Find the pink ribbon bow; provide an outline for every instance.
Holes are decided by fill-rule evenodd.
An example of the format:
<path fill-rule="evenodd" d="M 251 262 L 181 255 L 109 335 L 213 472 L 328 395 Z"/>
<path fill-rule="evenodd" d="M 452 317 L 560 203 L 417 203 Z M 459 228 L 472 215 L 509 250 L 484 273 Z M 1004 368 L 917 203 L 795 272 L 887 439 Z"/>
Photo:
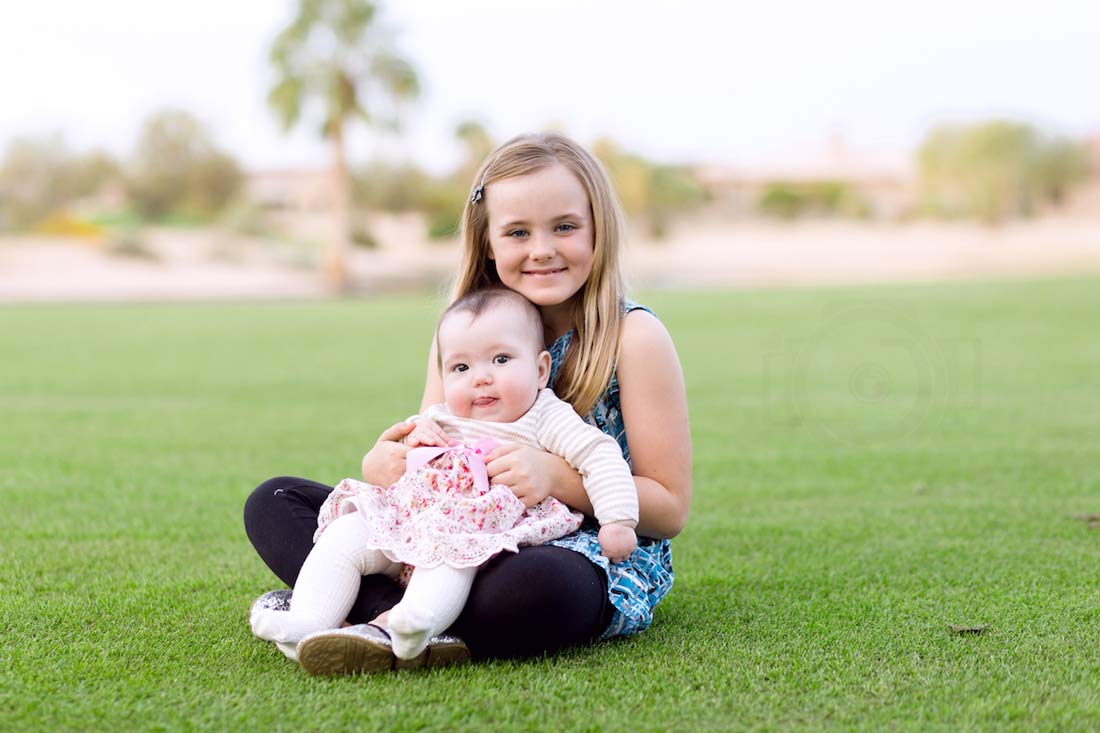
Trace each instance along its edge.
<path fill-rule="evenodd" d="M 482 494 L 488 492 L 489 486 L 487 470 L 484 457 L 501 444 L 493 438 L 487 437 L 481 439 L 471 447 L 458 443 L 443 447 L 432 446 L 413 448 L 407 454 L 406 463 L 407 471 L 413 471 L 422 467 L 432 460 L 446 453 L 450 452 L 465 456 L 469 464 L 475 485 Z"/>

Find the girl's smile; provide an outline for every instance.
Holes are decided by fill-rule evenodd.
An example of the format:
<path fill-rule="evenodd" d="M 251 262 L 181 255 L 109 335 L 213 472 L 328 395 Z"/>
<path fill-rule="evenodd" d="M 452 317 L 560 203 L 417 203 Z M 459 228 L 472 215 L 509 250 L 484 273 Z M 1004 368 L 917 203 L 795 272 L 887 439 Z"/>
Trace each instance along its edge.
<path fill-rule="evenodd" d="M 549 278 L 566 272 L 567 268 L 559 268 L 543 270 L 524 270 L 522 274 L 537 278 Z"/>

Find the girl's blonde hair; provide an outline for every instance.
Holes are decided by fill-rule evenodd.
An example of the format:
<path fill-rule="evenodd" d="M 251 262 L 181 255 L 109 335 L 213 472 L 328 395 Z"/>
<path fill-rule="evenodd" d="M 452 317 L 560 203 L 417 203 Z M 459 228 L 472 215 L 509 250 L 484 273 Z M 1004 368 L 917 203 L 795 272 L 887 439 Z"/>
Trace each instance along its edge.
<path fill-rule="evenodd" d="M 502 284 L 489 256 L 488 215 L 480 190 L 500 180 L 535 173 L 557 163 L 563 166 L 581 182 L 588 196 L 594 231 L 594 259 L 589 279 L 573 300 L 572 321 L 575 334 L 554 385 L 557 395 L 572 405 L 579 415 L 587 415 L 607 388 L 613 375 L 621 341 L 622 303 L 625 291 L 620 264 L 620 240 L 624 227 L 622 211 L 603 166 L 583 147 L 559 133 L 518 135 L 490 153 L 475 175 L 473 187 L 464 208 L 461 223 L 464 250 L 452 293 L 452 301 L 478 289 Z"/>

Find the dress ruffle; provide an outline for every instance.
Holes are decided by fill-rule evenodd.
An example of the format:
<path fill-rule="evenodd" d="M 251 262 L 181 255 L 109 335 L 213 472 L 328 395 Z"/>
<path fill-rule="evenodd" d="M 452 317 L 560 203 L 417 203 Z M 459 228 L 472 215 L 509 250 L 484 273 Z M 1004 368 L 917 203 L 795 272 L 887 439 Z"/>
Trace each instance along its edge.
<path fill-rule="evenodd" d="M 516 552 L 521 545 L 540 545 L 573 532 L 581 526 L 582 516 L 551 497 L 528 509 L 508 489 L 498 486 L 479 488 L 473 478 L 467 456 L 460 453 L 446 453 L 417 470 L 408 472 L 388 489 L 348 478 L 340 482 L 321 507 L 315 541 L 331 522 L 343 514 L 358 512 L 367 528 L 366 546 L 381 551 L 392 560 L 418 567 L 476 567 L 502 551 Z"/>

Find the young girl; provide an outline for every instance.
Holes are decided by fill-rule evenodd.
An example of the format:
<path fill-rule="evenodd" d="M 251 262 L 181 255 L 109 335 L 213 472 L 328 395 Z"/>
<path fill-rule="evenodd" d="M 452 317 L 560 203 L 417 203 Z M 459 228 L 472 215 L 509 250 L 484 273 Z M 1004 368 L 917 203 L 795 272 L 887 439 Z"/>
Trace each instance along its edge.
<path fill-rule="evenodd" d="M 474 658 L 520 657 L 552 652 L 571 644 L 640 632 L 652 622 L 654 608 L 673 584 L 669 541 L 686 523 L 691 493 L 691 452 L 685 389 L 679 361 L 666 329 L 648 310 L 626 301 L 620 269 L 621 214 L 604 170 L 586 150 L 559 134 L 516 137 L 490 154 L 476 175 L 463 217 L 464 253 L 453 297 L 497 283 L 523 294 L 540 308 L 552 360 L 550 382 L 557 395 L 618 442 L 631 468 L 639 502 L 639 546 L 626 563 L 611 564 L 601 555 L 595 527 L 587 526 L 550 544 L 497 555 L 477 572 L 465 609 L 448 632 L 464 640 Z M 333 488 L 303 479 L 281 476 L 259 485 L 245 505 L 245 523 L 251 542 L 279 578 L 292 587 L 311 547 L 318 509 Z M 578 473 L 559 457 L 515 443 L 495 449 L 486 459 L 490 482 L 507 487 L 529 507 L 550 496 L 587 515 L 593 511 Z M 389 485 L 402 475 L 408 447 L 399 441 L 414 428 L 401 422 L 385 431 L 363 460 L 364 479 L 372 484 Z M 365 577 L 347 621 L 384 623 L 386 612 L 400 601 L 404 590 L 391 579 L 376 575 Z M 362 647 L 353 630 L 372 628 L 362 625 L 346 629 L 344 639 L 315 635 L 300 646 L 331 646 L 336 670 L 356 671 Z M 432 350 L 422 408 L 441 402 L 444 387 Z"/>
<path fill-rule="evenodd" d="M 448 628 L 461 612 L 478 566 L 497 553 L 562 537 L 580 527 L 581 517 L 550 496 L 529 509 L 507 489 L 489 484 L 482 456 L 504 441 L 521 443 L 562 456 L 585 477 L 585 487 L 601 526 L 599 538 L 603 556 L 614 562 L 624 562 L 636 547 L 637 497 L 630 471 L 615 440 L 586 422 L 547 388 L 551 362 L 538 309 L 516 292 L 500 287 L 470 293 L 452 304 L 440 318 L 436 338 L 446 403 L 428 408 L 405 443 L 423 447 L 409 453 L 406 475 L 388 489 L 348 479 L 339 484 L 321 508 L 317 544 L 303 565 L 288 611 L 259 607 L 250 616 L 251 627 L 258 637 L 278 642 L 297 642 L 312 632 L 334 628 L 345 619 L 357 594 L 361 576 L 379 573 L 399 577 L 404 564 L 414 566 L 404 598 L 388 616 L 393 653 L 401 660 L 416 659 L 424 650 L 429 639 Z M 449 442 L 439 441 L 436 430 L 445 429 Z M 311 670 L 314 660 L 302 658 L 302 665 Z"/>

